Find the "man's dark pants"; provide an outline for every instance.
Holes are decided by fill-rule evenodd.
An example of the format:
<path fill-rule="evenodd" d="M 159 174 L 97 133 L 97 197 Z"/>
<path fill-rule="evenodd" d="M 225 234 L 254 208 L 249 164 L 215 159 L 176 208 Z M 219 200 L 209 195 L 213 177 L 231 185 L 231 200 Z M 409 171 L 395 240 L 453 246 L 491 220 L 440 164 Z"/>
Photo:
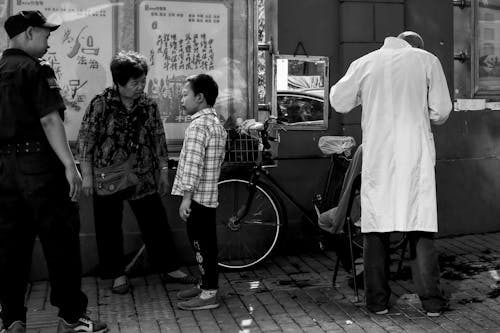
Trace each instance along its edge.
<path fill-rule="evenodd" d="M 135 200 L 129 200 L 128 202 L 137 220 L 148 255 L 155 270 L 161 273 L 167 273 L 177 270 L 180 266 L 174 246 L 172 234 L 164 207 L 158 192 Z M 124 244 L 122 227 L 123 211 L 123 203 L 127 194 L 118 194 L 106 196 L 98 196 L 94 193 L 94 209 L 96 236 L 100 261 L 100 273 L 103 278 L 116 278 L 125 274 Z"/>
<path fill-rule="evenodd" d="M 442 293 L 439 282 L 440 274 L 439 266 L 433 240 L 433 233 L 427 232 L 415 232 L 407 232 L 409 239 L 411 257 L 412 275 L 416 290 L 425 311 L 430 312 L 437 312 L 442 311 L 445 307 L 447 302 Z M 376 312 L 388 308 L 391 291 L 389 285 L 390 273 L 389 269 L 390 263 L 390 253 L 389 249 L 390 241 L 390 233 L 365 233 L 363 248 L 365 280 L 365 291 L 367 307 L 370 311 Z"/>
<path fill-rule="evenodd" d="M 81 266 L 79 236 L 79 218 L 77 205 L 71 202 L 69 196 L 69 186 L 65 178 L 64 169 L 53 152 L 21 153 L 0 154 L 0 303 L 2 307 L 1 316 L 5 326 L 17 320 L 26 321 L 25 295 L 30 271 L 33 247 L 36 236 L 40 239 L 48 267 L 51 288 L 50 303 L 59 308 L 59 316 L 69 322 L 74 322 L 86 311 L 87 297 L 81 291 Z"/>
<path fill-rule="evenodd" d="M 187 233 L 195 254 L 200 270 L 202 277 L 201 289 L 206 290 L 214 290 L 218 289 L 218 253 L 216 229 L 216 209 L 204 206 L 198 203 L 193 200 L 191 204 L 191 213 L 187 220 Z"/>

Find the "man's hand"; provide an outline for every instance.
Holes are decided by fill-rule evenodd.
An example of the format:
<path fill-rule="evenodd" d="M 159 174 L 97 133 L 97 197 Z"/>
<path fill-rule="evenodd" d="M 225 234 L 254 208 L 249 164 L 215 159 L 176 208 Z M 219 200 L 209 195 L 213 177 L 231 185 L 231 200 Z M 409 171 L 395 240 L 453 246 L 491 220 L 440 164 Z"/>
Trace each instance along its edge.
<path fill-rule="evenodd" d="M 82 184 L 81 176 L 76 167 L 72 153 L 69 147 L 62 119 L 60 117 L 58 111 L 54 111 L 39 119 L 48 141 L 51 147 L 59 159 L 65 167 L 65 175 L 70 187 L 69 195 L 74 202 L 78 201 Z"/>
<path fill-rule="evenodd" d="M 185 222 L 186 222 L 188 217 L 190 216 L 191 210 L 191 198 L 189 197 L 184 196 L 180 206 L 179 209 L 179 214 L 181 219 Z"/>
<path fill-rule="evenodd" d="M 80 195 L 82 184 L 82 180 L 80 174 L 77 169 L 75 164 L 69 165 L 65 167 L 65 172 L 66 178 L 70 187 L 69 195 L 71 199 L 71 201 L 76 202 L 78 201 Z"/>
<path fill-rule="evenodd" d="M 170 186 L 168 175 L 168 169 L 161 169 L 160 172 L 158 182 L 158 191 L 161 197 L 167 194 L 169 190 Z"/>
<path fill-rule="evenodd" d="M 92 196 L 94 188 L 93 187 L 93 177 L 91 176 L 86 176 L 84 175 L 82 182 L 82 191 L 85 196 Z"/>

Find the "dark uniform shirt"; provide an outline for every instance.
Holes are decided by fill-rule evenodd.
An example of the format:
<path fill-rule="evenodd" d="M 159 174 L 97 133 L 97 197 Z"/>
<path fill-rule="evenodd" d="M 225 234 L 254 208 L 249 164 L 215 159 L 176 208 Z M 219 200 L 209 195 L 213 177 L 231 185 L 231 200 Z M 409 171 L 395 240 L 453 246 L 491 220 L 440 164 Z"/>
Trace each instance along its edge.
<path fill-rule="evenodd" d="M 63 119 L 65 107 L 54 72 L 48 63 L 32 57 L 20 49 L 7 49 L 3 53 L 0 63 L 0 142 L 15 142 L 20 143 L 28 141 L 39 141 L 46 142 L 46 137 L 40 122 L 41 118 L 57 110 Z"/>

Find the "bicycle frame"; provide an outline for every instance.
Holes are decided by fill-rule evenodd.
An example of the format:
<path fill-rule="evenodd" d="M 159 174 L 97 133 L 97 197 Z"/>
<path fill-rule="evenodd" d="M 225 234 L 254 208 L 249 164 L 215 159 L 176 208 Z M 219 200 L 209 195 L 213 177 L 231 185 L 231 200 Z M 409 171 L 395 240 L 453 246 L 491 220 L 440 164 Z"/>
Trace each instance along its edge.
<path fill-rule="evenodd" d="M 309 211 L 294 198 L 290 193 L 286 191 L 272 175 L 268 169 L 260 163 L 253 166 L 249 182 L 249 194 L 245 204 L 239 209 L 237 213 L 230 222 L 230 227 L 237 228 L 242 218 L 247 215 L 256 191 L 256 185 L 261 182 L 260 177 L 263 176 L 271 184 L 293 204 L 302 214 L 307 220 L 310 223 L 318 230 L 320 230 L 316 222 L 310 215 Z M 331 179 L 333 174 L 333 162 L 330 165 L 328 176 L 328 183 Z M 275 158 L 275 160 L 287 160 L 291 158 Z M 326 190 L 330 190 L 330 184 L 327 183 Z"/>
<path fill-rule="evenodd" d="M 256 185 L 262 175 L 282 194 L 299 210 L 306 219 L 312 225 L 318 230 L 320 229 L 316 221 L 310 215 L 309 211 L 303 206 L 289 193 L 282 187 L 263 163 L 261 151 L 259 157 L 258 162 L 254 163 L 249 181 L 249 195 L 245 203 L 230 220 L 228 227 L 235 230 L 239 227 L 241 219 L 247 215 L 256 191 Z M 335 169 L 336 163 L 335 158 L 342 158 L 348 161 L 350 160 L 344 156 L 331 155 L 327 180 L 323 192 L 323 198 L 329 195 L 331 190 L 333 179 L 336 174 Z M 270 118 L 263 123 L 263 128 L 258 130 L 261 141 L 266 150 L 270 147 L 269 141 L 279 141 L 279 132 L 276 138 L 270 136 L 268 131 L 270 122 L 274 121 L 278 124 L 277 120 Z M 300 157 L 276 157 L 272 159 L 276 161 L 282 160 L 303 159 L 311 156 L 302 156 Z M 326 207 L 319 207 L 315 202 L 314 208 L 319 215 L 319 209 L 323 210 Z M 324 156 L 313 155 L 315 158 Z M 321 196 L 319 201 L 323 200 Z"/>

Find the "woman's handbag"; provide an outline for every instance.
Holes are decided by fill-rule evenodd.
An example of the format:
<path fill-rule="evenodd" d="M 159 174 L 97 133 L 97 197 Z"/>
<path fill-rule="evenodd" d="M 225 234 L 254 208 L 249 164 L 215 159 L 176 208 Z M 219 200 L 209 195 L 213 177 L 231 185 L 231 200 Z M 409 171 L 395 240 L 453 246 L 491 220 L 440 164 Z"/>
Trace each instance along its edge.
<path fill-rule="evenodd" d="M 138 177 L 134 172 L 133 166 L 135 162 L 135 154 L 133 154 L 124 162 L 115 164 L 101 168 L 94 168 L 94 187 L 97 195 L 103 196 L 112 195 L 138 185 L 139 181 Z"/>

